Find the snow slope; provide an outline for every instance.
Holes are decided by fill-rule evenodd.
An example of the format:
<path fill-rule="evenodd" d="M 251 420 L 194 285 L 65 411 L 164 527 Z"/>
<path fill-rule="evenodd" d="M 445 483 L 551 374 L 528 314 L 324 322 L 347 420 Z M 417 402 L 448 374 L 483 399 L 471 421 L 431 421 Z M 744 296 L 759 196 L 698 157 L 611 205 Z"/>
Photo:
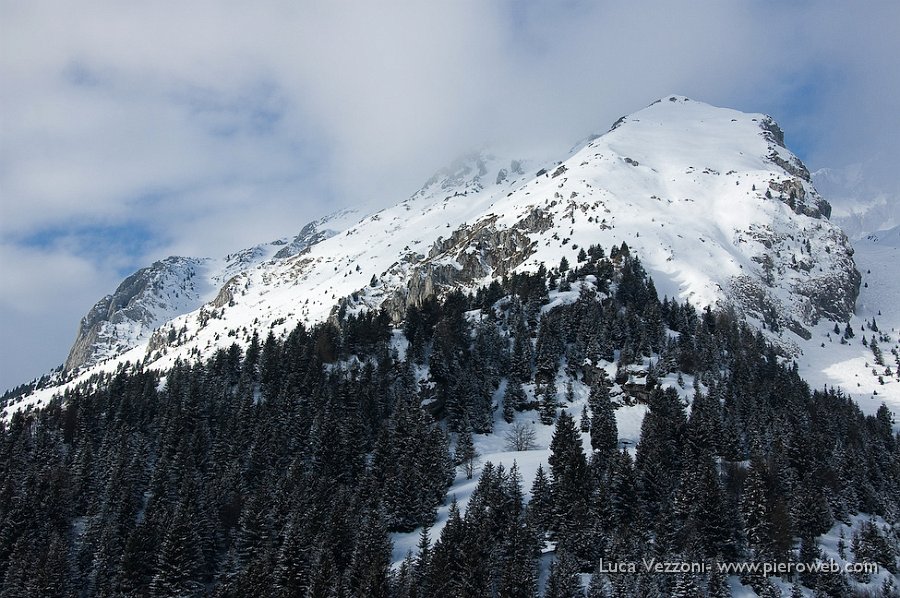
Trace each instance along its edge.
<path fill-rule="evenodd" d="M 65 370 L 87 369 L 102 361 L 115 357 L 148 340 L 155 329 L 178 316 L 195 310 L 215 299 L 222 285 L 235 276 L 247 270 L 275 260 L 288 258 L 344 228 L 355 215 L 353 211 L 343 211 L 308 224 L 294 238 L 286 238 L 263 244 L 217 259 L 208 258 L 170 257 L 139 270 L 125 279 L 113 293 L 101 299 L 80 322 L 78 334 L 65 364 Z"/>
<path fill-rule="evenodd" d="M 866 236 L 854 243 L 856 263 L 862 275 L 863 284 L 856 306 L 856 313 L 850 321 L 856 336 L 843 345 L 831 326 L 823 324 L 816 328 L 813 338 L 804 348 L 804 354 L 798 358 L 801 373 L 814 387 L 839 386 L 857 402 L 865 413 L 874 414 L 883 402 L 893 411 L 896 420 L 900 422 L 900 348 L 900 280 L 897 267 L 900 262 L 900 225 L 891 229 Z M 877 337 L 877 343 L 884 357 L 885 366 L 876 366 L 870 340 Z M 885 367 L 890 367 L 893 376 L 885 374 Z M 879 332 L 871 329 L 873 319 Z M 863 345 L 862 340 L 865 335 L 869 346 Z"/>

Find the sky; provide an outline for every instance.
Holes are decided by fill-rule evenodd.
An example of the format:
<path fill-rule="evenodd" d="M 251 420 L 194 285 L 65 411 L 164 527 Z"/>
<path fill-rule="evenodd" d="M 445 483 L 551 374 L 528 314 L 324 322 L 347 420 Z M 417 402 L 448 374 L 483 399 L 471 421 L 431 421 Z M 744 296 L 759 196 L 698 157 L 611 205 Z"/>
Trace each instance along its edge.
<path fill-rule="evenodd" d="M 298 232 L 305 223 L 345 206 L 376 210 L 409 197 L 431 174 L 461 154 L 482 147 L 513 148 L 522 155 L 559 155 L 588 134 L 604 132 L 617 118 L 672 93 L 723 106 L 773 115 L 785 131 L 788 145 L 813 169 L 863 165 L 869 187 L 900 191 L 900 117 L 896 114 L 900 89 L 900 3 L 827 1 L 574 1 L 334 2 L 199 0 L 194 1 L 0 0 L 0 339 L 0 388 L 8 388 L 44 373 L 64 361 L 81 317 L 128 273 L 169 255 L 214 256 Z"/>

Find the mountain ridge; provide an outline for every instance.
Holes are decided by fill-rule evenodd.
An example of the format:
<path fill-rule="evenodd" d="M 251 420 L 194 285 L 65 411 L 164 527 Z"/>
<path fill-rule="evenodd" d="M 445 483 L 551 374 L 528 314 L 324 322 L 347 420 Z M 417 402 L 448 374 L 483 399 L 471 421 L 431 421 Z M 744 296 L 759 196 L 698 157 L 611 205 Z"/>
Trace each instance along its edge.
<path fill-rule="evenodd" d="M 412 196 L 278 259 L 250 257 L 199 299 L 198 304 L 153 328 L 144 327 L 133 347 L 95 353 L 98 359 L 138 361 L 164 370 L 177 360 L 207 355 L 224 341 L 249 342 L 250 328 L 284 335 L 298 321 L 310 323 L 331 318 L 337 310 L 387 309 L 395 323 L 401 321 L 407 307 L 450 289 L 473 289 L 510 273 L 554 266 L 564 257 L 573 264 L 581 248 L 627 243 L 643 261 L 661 294 L 703 306 L 732 309 L 764 331 L 789 354 L 796 354 L 819 320 L 848 321 L 852 315 L 860 281 L 848 238 L 827 219 L 831 206 L 816 192 L 805 165 L 784 146 L 784 134 L 771 117 L 720 108 L 673 94 L 618 120 L 604 136 L 590 137 L 564 160 L 541 164 L 479 151 L 441 170 Z"/>
<path fill-rule="evenodd" d="M 138 270 L 124 279 L 113 293 L 100 299 L 82 319 L 74 342 L 63 368 L 67 370 L 89 367 L 101 361 L 115 356 L 149 339 L 155 329 L 179 315 L 193 311 L 210 302 L 214 302 L 226 282 L 242 272 L 265 263 L 288 258 L 337 233 L 330 225 L 341 228 L 346 220 L 357 214 L 351 210 L 341 210 L 304 226 L 297 235 L 261 244 L 227 255 L 223 258 L 170 256 Z"/>

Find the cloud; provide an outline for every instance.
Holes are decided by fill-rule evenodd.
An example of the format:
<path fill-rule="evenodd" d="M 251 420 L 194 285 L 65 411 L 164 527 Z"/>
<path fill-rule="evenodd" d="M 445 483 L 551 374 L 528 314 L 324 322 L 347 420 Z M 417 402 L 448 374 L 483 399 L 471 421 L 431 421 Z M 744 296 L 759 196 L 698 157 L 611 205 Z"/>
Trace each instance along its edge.
<path fill-rule="evenodd" d="M 4 342 L 0 344 L 0 386 L 8 388 L 37 377 L 64 361 L 75 335 L 80 318 L 99 297 L 97 291 L 114 287 L 118 277 L 116 269 L 108 267 L 108 261 L 90 260 L 77 257 L 67 248 L 37 247 L 24 247 L 0 243 L 0 304 L 2 335 Z"/>
<path fill-rule="evenodd" d="M 0 1 L 0 240 L 8 250 L 28 252 L 31 267 L 49 280 L 67 258 L 87 268 L 82 279 L 61 277 L 58 289 L 71 284 L 73 298 L 92 285 L 93 299 L 115 288 L 111 278 L 171 253 L 215 255 L 297 231 L 305 222 L 342 206 L 385 206 L 407 197 L 434 171 L 464 151 L 488 143 L 539 153 L 560 152 L 590 132 L 602 132 L 617 118 L 671 92 L 775 117 L 812 168 L 868 161 L 884 185 L 900 188 L 894 165 L 900 157 L 895 110 L 899 89 L 898 3 L 724 2 L 447 2 L 326 3 L 272 0 L 249 3 L 213 0 L 130 3 L 97 0 L 30 2 Z M 12 293 L 25 298 L 45 291 L 38 278 L 17 278 Z M 23 315 L 5 303 L 0 328 Z M 132 231 L 141 242 L 121 242 Z M 102 261 L 109 252 L 117 253 L 115 263 Z"/>

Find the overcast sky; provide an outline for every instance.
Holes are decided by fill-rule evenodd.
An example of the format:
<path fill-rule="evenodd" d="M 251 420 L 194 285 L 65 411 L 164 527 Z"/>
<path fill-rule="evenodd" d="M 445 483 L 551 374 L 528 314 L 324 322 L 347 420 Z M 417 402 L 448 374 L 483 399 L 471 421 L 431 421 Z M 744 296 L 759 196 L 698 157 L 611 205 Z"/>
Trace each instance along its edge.
<path fill-rule="evenodd" d="M 557 2 L 493 1 L 413 2 L 185 1 L 0 0 L 0 345 L 0 387 L 9 388 L 63 362 L 82 315 L 130 271 L 171 254 L 213 256 L 299 231 L 303 224 L 342 206 L 386 206 L 408 197 L 433 172 L 464 151 L 487 144 L 519 148 L 522 154 L 563 150 L 592 132 L 604 132 L 615 119 L 671 92 L 740 110 L 771 113 L 786 131 L 788 145 L 813 169 L 863 163 L 881 188 L 900 189 L 900 66 L 900 2 L 671 2 Z"/>

